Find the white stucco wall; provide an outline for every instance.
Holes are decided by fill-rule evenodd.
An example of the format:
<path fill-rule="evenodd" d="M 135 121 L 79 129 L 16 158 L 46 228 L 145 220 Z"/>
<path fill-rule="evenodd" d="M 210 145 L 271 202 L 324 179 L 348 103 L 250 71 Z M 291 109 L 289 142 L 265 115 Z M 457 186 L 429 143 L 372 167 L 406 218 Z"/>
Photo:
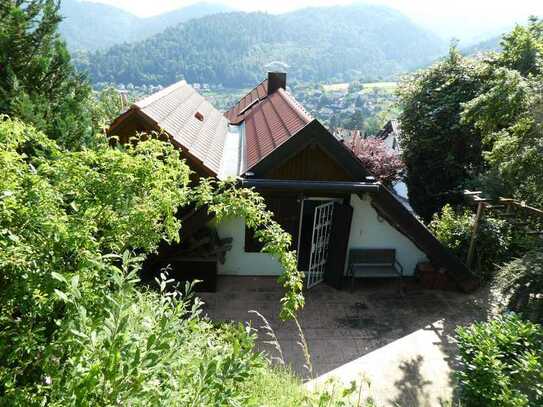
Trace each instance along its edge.
<path fill-rule="evenodd" d="M 408 189 L 406 184 L 402 181 L 398 182 L 393 185 L 393 188 L 396 194 L 403 198 L 407 200 L 409 199 L 408 194 Z"/>
<path fill-rule="evenodd" d="M 363 201 L 356 195 L 352 194 L 350 203 L 353 208 L 353 217 L 349 240 L 349 248 L 392 248 L 396 249 L 396 255 L 397 259 L 404 269 L 404 275 L 414 275 L 415 266 L 418 262 L 427 260 L 426 255 L 411 242 L 412 241 L 393 227 L 383 219 L 378 218 L 377 213 L 371 205 L 369 196 L 365 196 Z"/>
<path fill-rule="evenodd" d="M 220 238 L 233 238 L 232 247 L 230 251 L 226 253 L 225 264 L 218 264 L 218 273 L 224 275 L 270 276 L 279 276 L 282 272 L 282 268 L 277 260 L 272 255 L 261 253 L 246 253 L 244 249 L 245 243 L 245 226 L 243 218 L 231 218 L 225 220 L 216 226 L 217 231 Z"/>
<path fill-rule="evenodd" d="M 416 263 L 427 260 L 426 255 L 421 251 L 405 236 L 394 228 L 383 219 L 379 219 L 376 212 L 370 203 L 368 195 L 362 201 L 357 195 L 352 194 L 350 203 L 353 208 L 353 217 L 349 239 L 349 248 L 395 248 L 397 259 L 403 267 L 405 275 L 413 275 Z M 218 264 L 218 273 L 224 275 L 273 276 L 277 276 L 282 273 L 282 269 L 278 261 L 271 255 L 260 253 L 246 253 L 244 249 L 245 241 L 245 227 L 243 218 L 230 218 L 215 226 L 220 238 L 233 238 L 232 249 L 226 254 L 225 265 Z"/>

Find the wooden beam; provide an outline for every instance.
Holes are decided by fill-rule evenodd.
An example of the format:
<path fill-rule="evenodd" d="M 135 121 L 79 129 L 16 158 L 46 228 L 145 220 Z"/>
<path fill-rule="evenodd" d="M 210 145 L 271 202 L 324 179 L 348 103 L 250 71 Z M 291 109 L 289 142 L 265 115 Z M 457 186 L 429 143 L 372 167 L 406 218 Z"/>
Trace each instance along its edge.
<path fill-rule="evenodd" d="M 482 194 L 482 191 L 476 191 L 464 190 L 464 195 L 467 196 L 479 195 Z"/>
<path fill-rule="evenodd" d="M 484 202 L 479 202 L 475 219 L 470 243 L 468 252 L 467 261 L 466 261 L 468 268 L 471 268 L 471 265 L 473 258 L 475 250 L 475 245 L 479 224 L 485 206 Z"/>

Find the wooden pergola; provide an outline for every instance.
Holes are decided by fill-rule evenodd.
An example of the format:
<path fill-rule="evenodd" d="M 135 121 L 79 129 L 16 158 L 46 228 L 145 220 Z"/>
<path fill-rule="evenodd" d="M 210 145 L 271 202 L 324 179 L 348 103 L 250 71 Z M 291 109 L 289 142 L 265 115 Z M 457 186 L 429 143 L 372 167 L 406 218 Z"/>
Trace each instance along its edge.
<path fill-rule="evenodd" d="M 479 224 L 485 210 L 493 210 L 497 217 L 508 220 L 512 226 L 522 230 L 528 235 L 538 238 L 543 238 L 543 210 L 529 205 L 525 202 L 510 198 L 505 198 L 491 199 L 482 197 L 483 191 L 475 191 L 465 190 L 464 194 L 473 204 L 477 205 L 476 215 L 474 223 L 466 262 L 468 267 L 471 267 L 475 250 L 475 246 Z"/>

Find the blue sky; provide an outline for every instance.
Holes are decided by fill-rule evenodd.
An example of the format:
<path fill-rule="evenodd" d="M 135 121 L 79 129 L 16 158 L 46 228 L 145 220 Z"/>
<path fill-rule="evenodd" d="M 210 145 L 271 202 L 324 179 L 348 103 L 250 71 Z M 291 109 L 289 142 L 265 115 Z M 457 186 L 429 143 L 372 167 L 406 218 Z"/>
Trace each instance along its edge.
<path fill-rule="evenodd" d="M 524 22 L 529 15 L 536 15 L 543 16 L 543 0 L 368 0 L 364 3 L 370 3 L 386 5 L 399 10 L 417 22 L 433 30 L 446 38 L 453 37 L 464 39 L 474 39 L 491 35 L 512 25 L 516 22 Z M 353 0 L 206 0 L 210 2 L 221 3 L 243 11 L 266 11 L 272 13 L 279 13 L 310 6 L 322 6 L 353 3 Z M 148 16 L 158 14 L 187 5 L 198 2 L 194 0 L 91 0 L 117 6 L 141 16 Z"/>

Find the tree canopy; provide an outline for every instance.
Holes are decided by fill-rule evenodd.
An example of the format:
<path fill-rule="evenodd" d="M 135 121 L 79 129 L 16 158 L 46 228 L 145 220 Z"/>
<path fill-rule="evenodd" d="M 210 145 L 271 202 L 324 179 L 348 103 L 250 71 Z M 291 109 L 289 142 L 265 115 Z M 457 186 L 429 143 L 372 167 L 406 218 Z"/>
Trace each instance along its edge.
<path fill-rule="evenodd" d="M 468 102 L 478 95 L 483 84 L 485 72 L 480 62 L 463 57 L 456 48 L 452 47 L 448 57 L 429 68 L 415 74 L 407 81 L 402 83 L 399 90 L 400 118 L 402 130 L 402 141 L 403 156 L 407 169 L 407 177 L 406 181 L 409 191 L 410 200 L 417 213 L 427 220 L 446 203 L 455 200 L 458 193 L 467 179 L 479 173 L 483 166 L 481 136 L 479 131 L 472 126 L 461 122 L 461 115 L 464 103 Z"/>
<path fill-rule="evenodd" d="M 89 105 L 91 89 L 87 82 L 75 71 L 64 43 L 57 31 L 60 20 L 58 0 L 34 0 L 28 1 L 6 0 L 0 8 L 0 114 L 7 114 L 32 124 L 63 145 L 73 147 L 85 145 L 92 140 L 92 126 Z"/>
<path fill-rule="evenodd" d="M 489 54 L 478 58 L 462 57 L 455 48 L 451 49 L 449 57 L 414 75 L 403 83 L 400 90 L 403 156 L 407 167 L 407 182 L 413 207 L 426 221 L 446 203 L 459 203 L 460 193 L 465 187 L 481 188 L 492 195 L 500 194 L 530 201 L 535 205 L 543 205 L 543 180 L 541 182 L 543 145 L 542 136 L 543 22 L 533 17 L 526 26 L 518 26 L 501 40 L 502 52 Z"/>

